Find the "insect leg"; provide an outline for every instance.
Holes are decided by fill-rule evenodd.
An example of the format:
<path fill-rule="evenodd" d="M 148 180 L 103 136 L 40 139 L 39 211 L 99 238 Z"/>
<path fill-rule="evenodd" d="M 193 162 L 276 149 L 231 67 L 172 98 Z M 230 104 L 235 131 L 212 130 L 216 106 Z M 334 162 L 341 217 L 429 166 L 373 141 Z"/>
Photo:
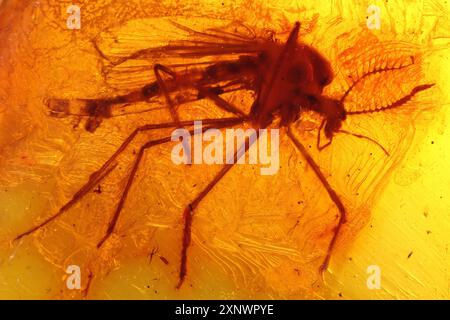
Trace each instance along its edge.
<path fill-rule="evenodd" d="M 113 216 L 110 221 L 106 232 L 102 239 L 98 242 L 97 247 L 100 248 L 103 244 L 111 235 L 113 233 L 122 210 L 126 199 L 135 177 L 138 168 L 144 154 L 146 150 L 152 147 L 173 141 L 170 136 L 155 140 L 151 140 L 144 144 L 140 149 L 138 153 L 132 168 L 128 177 L 126 185 L 121 195 L 120 199 Z M 215 124 L 214 128 L 227 127 L 237 123 L 234 121 L 229 123 L 222 123 L 219 125 Z M 211 126 L 207 126 L 202 129 L 202 133 L 203 132 L 213 127 Z M 191 129 L 190 134 L 192 135 L 198 133 Z"/>
<path fill-rule="evenodd" d="M 216 93 L 214 92 L 214 88 L 209 88 L 198 86 L 197 88 L 199 92 L 199 96 L 200 95 L 209 99 L 215 103 L 218 107 L 226 111 L 234 114 L 239 117 L 244 119 L 248 116 L 242 111 L 224 99 L 219 96 L 220 93 Z"/>
<path fill-rule="evenodd" d="M 230 112 L 242 118 L 248 117 L 244 112 L 243 112 L 219 96 L 219 95 L 229 91 L 225 91 L 224 87 L 220 87 L 214 88 L 210 87 L 206 87 L 199 85 L 195 85 L 192 87 L 198 90 L 198 99 L 207 98 L 214 102 L 218 107 L 228 112 Z M 158 83 L 165 97 L 166 101 L 169 106 L 173 122 L 179 121 L 179 116 L 175 108 L 175 104 L 170 97 L 169 91 L 160 73 L 162 71 L 168 74 L 175 79 L 176 73 L 168 67 L 159 64 L 155 64 L 154 70 Z"/>
<path fill-rule="evenodd" d="M 336 132 L 345 134 L 353 136 L 357 138 L 368 140 L 376 145 L 389 157 L 389 153 L 380 143 L 373 139 L 369 137 L 364 135 L 351 132 L 344 130 L 340 129 L 336 131 Z M 332 141 L 332 136 L 331 138 L 328 142 L 323 145 L 320 144 L 320 140 L 321 132 L 326 121 L 326 119 L 323 119 L 318 129 L 317 138 L 317 149 L 320 151 L 324 150 L 327 147 L 331 145 Z"/>
<path fill-rule="evenodd" d="M 171 98 L 166 83 L 163 79 L 161 73 L 162 72 L 166 73 L 174 79 L 176 78 L 176 73 L 168 67 L 157 63 L 154 67 L 154 72 L 157 79 L 158 84 L 165 97 L 167 103 L 169 107 L 173 122 L 179 122 L 179 116 L 174 103 Z M 206 97 L 213 101 L 218 107 L 234 114 L 238 116 L 243 119 L 247 116 L 240 110 L 229 103 L 225 100 L 219 97 L 219 95 L 213 92 L 214 88 L 206 88 L 202 86 L 194 86 L 199 92 L 199 97 Z M 191 158 L 190 151 L 190 146 L 185 143 L 184 148 L 186 155 L 189 160 Z"/>
<path fill-rule="evenodd" d="M 256 133 L 256 138 L 252 141 L 247 138 L 243 145 L 240 146 L 234 155 L 233 162 L 230 164 L 225 164 L 223 168 L 219 171 L 213 179 L 186 207 L 183 214 L 184 225 L 182 245 L 179 277 L 179 281 L 176 287 L 178 289 L 181 287 L 185 279 L 187 272 L 187 252 L 191 242 L 191 238 L 192 224 L 194 211 L 200 203 L 233 166 L 249 149 L 253 143 L 257 141 L 259 137 L 259 133 Z"/>
<path fill-rule="evenodd" d="M 93 272 L 90 270 L 89 269 L 88 280 L 86 286 L 82 292 L 83 297 L 87 298 L 86 297 L 88 296 L 89 292 L 94 276 Z"/>
<path fill-rule="evenodd" d="M 166 83 L 162 77 L 161 73 L 163 72 L 167 74 L 173 78 L 173 80 L 176 76 L 176 73 L 169 68 L 160 64 L 155 64 L 154 67 L 154 73 L 156 77 L 157 81 L 157 82 L 163 93 L 167 103 L 168 104 L 172 119 L 175 122 L 179 122 L 179 116 L 174 103 L 170 97 L 169 91 L 167 87 Z"/>
<path fill-rule="evenodd" d="M 320 272 L 323 273 L 327 268 L 341 228 L 346 221 L 346 210 L 340 198 L 335 191 L 330 185 L 322 172 L 317 164 L 308 152 L 307 150 L 294 135 L 289 126 L 287 133 L 289 137 L 313 170 L 315 174 L 325 188 L 329 196 L 336 206 L 339 212 L 339 216 L 338 223 L 333 232 L 333 236 L 329 244 L 326 256 L 320 268 Z"/>
<path fill-rule="evenodd" d="M 360 139 L 364 139 L 373 143 L 377 146 L 384 152 L 386 156 L 388 156 L 390 155 L 386 148 L 383 147 L 380 143 L 373 139 L 369 137 L 364 135 L 351 132 L 344 130 L 339 130 L 336 132 L 346 134 Z"/>
<path fill-rule="evenodd" d="M 176 79 L 176 73 L 168 67 L 160 64 L 154 64 L 154 71 L 159 87 L 163 93 L 167 103 L 168 104 L 172 119 L 175 123 L 179 123 L 180 121 L 178 113 L 176 109 L 175 104 L 172 100 L 168 89 L 166 83 L 162 77 L 161 72 L 165 73 L 172 77 L 172 79 Z M 186 153 L 187 159 L 191 159 L 190 147 L 187 143 L 187 141 L 183 141 L 183 147 Z"/>
<path fill-rule="evenodd" d="M 332 143 L 332 139 L 331 138 L 328 142 L 321 146 L 320 143 L 320 138 L 321 132 L 325 124 L 326 120 L 324 119 L 323 119 L 318 129 L 317 140 L 317 148 L 320 152 L 321 151 L 327 147 Z"/>
<path fill-rule="evenodd" d="M 114 163 L 116 158 L 122 153 L 135 137 L 139 133 L 145 131 L 164 128 L 176 127 L 180 124 L 186 126 L 192 126 L 194 122 L 192 121 L 183 121 L 179 123 L 170 122 L 172 123 L 150 124 L 144 125 L 135 129 L 124 141 L 118 149 L 113 154 L 102 166 L 101 168 L 91 174 L 88 181 L 82 186 L 66 204 L 61 207 L 57 213 L 51 216 L 36 226 L 18 235 L 14 240 L 18 240 L 40 229 L 60 216 L 69 209 L 81 199 L 115 168 L 116 164 Z M 205 124 L 226 125 L 232 125 L 243 121 L 236 118 L 223 118 L 221 119 L 204 119 L 201 121 Z"/>

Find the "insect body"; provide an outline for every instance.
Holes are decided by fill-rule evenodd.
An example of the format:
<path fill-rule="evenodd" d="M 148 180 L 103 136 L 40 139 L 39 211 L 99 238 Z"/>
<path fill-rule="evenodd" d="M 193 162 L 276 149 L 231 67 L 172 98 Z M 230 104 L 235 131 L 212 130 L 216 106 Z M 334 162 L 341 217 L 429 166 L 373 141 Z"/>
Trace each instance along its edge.
<path fill-rule="evenodd" d="M 182 26 L 178 26 L 206 39 L 220 40 L 224 43 L 214 43 L 210 41 L 184 42 L 146 51 L 144 50 L 135 54 L 143 56 L 150 52 L 158 51 L 183 57 L 198 58 L 233 54 L 235 58 L 230 60 L 198 64 L 185 65 L 183 71 L 175 71 L 169 66 L 155 64 L 153 70 L 156 80 L 135 91 L 111 98 L 66 100 L 60 99 L 51 99 L 47 102 L 54 115 L 67 115 L 74 114 L 89 116 L 85 129 L 94 132 L 104 118 L 112 117 L 118 105 L 127 105 L 142 101 L 151 102 L 156 98 L 163 97 L 167 103 L 172 119 L 170 123 L 150 124 L 136 128 L 104 165 L 91 175 L 87 183 L 55 214 L 31 229 L 17 236 L 17 239 L 32 233 L 48 224 L 66 211 L 97 185 L 114 167 L 114 161 L 139 132 L 164 128 L 193 127 L 193 121 L 180 121 L 177 106 L 184 103 L 201 99 L 209 99 L 218 107 L 231 113 L 234 117 L 217 119 L 204 119 L 203 123 L 215 128 L 223 128 L 245 123 L 255 128 L 264 128 L 275 125 L 286 129 L 288 136 L 307 162 L 326 191 L 330 199 L 340 213 L 329 244 L 327 252 L 320 269 L 326 270 L 342 225 L 346 220 L 346 210 L 338 193 L 333 189 L 317 164 L 304 146 L 294 135 L 290 126 L 302 117 L 302 112 L 311 111 L 320 115 L 323 120 L 319 130 L 324 129 L 324 133 L 331 143 L 332 136 L 339 132 L 350 133 L 340 130 L 342 123 L 350 113 L 344 109 L 344 100 L 351 88 L 339 100 L 323 95 L 323 89 L 333 81 L 333 73 L 329 62 L 316 50 L 298 40 L 300 27 L 300 23 L 296 22 L 285 43 L 279 43 L 268 40 L 254 40 L 226 32 L 200 33 Z M 187 274 L 188 258 L 188 250 L 191 243 L 191 232 L 195 209 L 231 168 L 234 164 L 225 164 L 210 183 L 186 206 L 183 215 L 183 235 L 179 270 L 178 289 L 183 283 Z M 98 243 L 99 248 L 113 233 L 144 152 L 151 147 L 170 142 L 170 137 L 149 141 L 140 148 L 128 177 L 127 182 L 104 236 Z M 254 91 L 255 98 L 249 113 L 245 113 L 238 107 L 226 101 L 222 94 L 243 89 Z M 416 86 L 408 95 L 397 101 L 377 109 L 364 111 L 368 113 L 399 107 L 421 91 L 431 88 L 432 84 Z M 355 136 L 377 142 L 365 136 L 349 133 Z M 244 146 L 246 152 L 250 147 L 248 138 Z M 320 131 L 318 137 L 318 148 L 322 149 L 319 144 Z M 236 161 L 239 155 L 233 154 Z M 180 94 L 174 97 L 175 92 Z"/>
<path fill-rule="evenodd" d="M 300 115 L 300 107 L 326 114 L 332 106 L 327 99 L 321 99 L 323 88 L 331 82 L 333 77 L 329 62 L 313 48 L 305 44 L 297 42 L 298 31 L 290 35 L 294 38 L 288 48 L 284 44 L 268 41 L 261 43 L 257 43 L 256 53 L 240 54 L 236 60 L 213 63 L 204 68 L 194 67 L 176 73 L 168 67 L 156 63 L 154 70 L 157 80 L 137 90 L 124 95 L 103 99 L 79 99 L 75 100 L 51 99 L 47 102 L 54 116 L 77 115 L 83 115 L 92 117 L 86 124 L 86 130 L 93 132 L 100 125 L 101 119 L 113 116 L 113 108 L 119 104 L 128 104 L 144 101 L 150 101 L 156 97 L 194 88 L 196 93 L 185 94 L 173 103 L 180 104 L 203 98 L 210 98 L 239 89 L 251 90 L 262 96 L 268 95 L 262 107 L 260 100 L 254 104 L 250 117 L 255 125 L 265 127 L 271 123 L 274 116 L 279 115 L 284 126 L 290 123 Z M 222 103 L 221 107 L 244 116 L 238 109 Z M 166 50 L 177 51 L 181 48 L 168 46 Z M 199 51 L 198 56 L 207 54 L 195 47 L 190 49 Z M 226 44 L 220 53 L 228 53 Z M 165 74 L 167 79 L 162 80 Z M 283 58 L 279 59 L 282 54 Z"/>

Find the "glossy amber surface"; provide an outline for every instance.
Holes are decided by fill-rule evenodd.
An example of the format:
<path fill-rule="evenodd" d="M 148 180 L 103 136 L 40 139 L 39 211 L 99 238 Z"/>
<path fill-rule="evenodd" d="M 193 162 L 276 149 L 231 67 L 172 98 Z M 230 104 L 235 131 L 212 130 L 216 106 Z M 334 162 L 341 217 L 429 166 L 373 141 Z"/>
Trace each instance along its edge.
<path fill-rule="evenodd" d="M 449 6 L 443 1 L 380 3 L 381 23 L 379 31 L 367 28 L 367 7 L 355 1 L 252 1 L 79 1 L 81 29 L 70 29 L 67 24 L 69 1 L 38 1 L 0 1 L 0 207 L 0 298 L 70 299 L 74 298 L 113 299 L 217 298 L 222 299 L 324 299 L 449 298 L 449 208 L 449 131 L 447 122 L 449 94 Z M 415 63 L 409 68 L 376 73 L 354 89 L 345 102 L 348 111 L 364 110 L 398 100 L 418 84 L 437 84 L 398 109 L 347 117 L 343 129 L 373 137 L 389 151 L 388 157 L 373 143 L 347 135 L 336 135 L 331 146 L 319 153 L 315 145 L 319 120 L 316 114 L 304 114 L 295 127 L 296 135 L 306 146 L 346 206 L 349 217 L 323 280 L 318 272 L 336 222 L 337 211 L 320 182 L 282 130 L 280 140 L 280 170 L 273 176 L 260 176 L 258 165 L 236 165 L 199 206 L 195 213 L 186 283 L 177 291 L 184 207 L 205 187 L 219 169 L 219 165 L 175 165 L 170 158 L 171 144 L 161 145 L 146 152 L 114 234 L 100 250 L 95 246 L 104 234 L 139 147 L 148 140 L 169 136 L 172 130 L 160 130 L 140 135 L 120 157 L 114 170 L 91 192 L 54 222 L 17 242 L 11 240 L 52 214 L 65 204 L 138 125 L 170 121 L 170 114 L 162 101 L 151 111 L 104 119 L 94 132 L 85 131 L 85 117 L 51 117 L 46 101 L 51 98 L 75 99 L 109 97 L 133 90 L 153 79 L 151 68 L 154 63 L 179 63 L 169 57 L 158 55 L 129 60 L 119 67 L 111 67 L 111 62 L 144 48 L 161 46 L 177 40 L 190 40 L 189 35 L 168 22 L 168 18 L 196 30 L 224 26 L 231 21 L 243 23 L 256 33 L 273 36 L 283 43 L 296 20 L 301 22 L 300 40 L 316 48 L 329 59 L 336 77 L 324 92 L 331 97 L 341 97 L 353 79 L 373 69 Z M 228 116 L 208 101 L 198 101 L 179 107 L 182 120 Z M 82 289 L 73 291 L 67 287 L 67 266 L 80 266 Z M 227 94 L 226 99 L 248 111 L 253 100 L 250 91 Z M 376 265 L 381 269 L 381 289 L 367 288 L 368 267 Z M 148 109 L 146 102 L 131 106 L 137 110 Z"/>

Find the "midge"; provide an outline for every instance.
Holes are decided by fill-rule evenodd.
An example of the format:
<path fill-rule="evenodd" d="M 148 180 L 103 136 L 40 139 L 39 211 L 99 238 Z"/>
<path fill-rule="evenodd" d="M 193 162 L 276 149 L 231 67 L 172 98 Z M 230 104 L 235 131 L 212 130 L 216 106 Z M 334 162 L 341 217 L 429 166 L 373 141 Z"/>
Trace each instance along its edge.
<path fill-rule="evenodd" d="M 316 112 L 322 119 L 317 138 L 317 147 L 321 150 L 331 143 L 334 134 L 341 132 L 371 141 L 387 152 L 380 144 L 366 136 L 351 133 L 340 129 L 343 121 L 352 114 L 373 113 L 400 107 L 421 91 L 430 88 L 433 84 L 418 85 L 398 101 L 369 110 L 346 112 L 344 100 L 359 81 L 374 73 L 406 67 L 385 67 L 369 71 L 359 77 L 338 100 L 322 94 L 324 89 L 334 79 L 330 64 L 316 49 L 299 41 L 300 23 L 296 21 L 285 43 L 214 29 L 201 32 L 173 23 L 176 27 L 188 32 L 195 39 L 171 44 L 162 47 L 138 51 L 128 58 L 140 58 L 156 53 L 163 53 L 188 59 L 215 58 L 209 63 L 197 62 L 181 65 L 154 65 L 155 81 L 127 94 L 109 98 L 65 100 L 61 99 L 49 99 L 48 104 L 54 115 L 65 116 L 75 114 L 89 116 L 85 128 L 93 133 L 104 118 L 114 116 L 115 107 L 142 101 L 150 102 L 159 97 L 164 98 L 172 118 L 172 122 L 144 125 L 136 128 L 106 162 L 96 171 L 91 174 L 88 180 L 58 212 L 17 237 L 19 239 L 40 229 L 60 216 L 81 199 L 115 168 L 115 160 L 140 132 L 165 128 L 190 128 L 190 135 L 194 134 L 194 121 L 180 121 L 177 105 L 201 99 L 208 99 L 218 107 L 229 112 L 234 116 L 218 119 L 201 119 L 204 126 L 202 132 L 210 128 L 226 128 L 244 124 L 257 130 L 272 127 L 281 128 L 308 163 L 339 213 L 335 226 L 330 237 L 327 253 L 323 260 L 319 271 L 323 272 L 327 268 L 342 226 L 346 220 L 346 209 L 338 193 L 334 190 L 321 170 L 306 148 L 293 133 L 291 125 L 302 117 L 303 112 Z M 195 211 L 209 193 L 234 165 L 240 156 L 248 151 L 252 142 L 247 138 L 240 148 L 243 152 L 234 154 L 234 162 L 226 164 L 198 195 L 187 204 L 181 217 L 184 225 L 182 241 L 180 248 L 179 279 L 176 287 L 180 289 L 186 277 L 188 268 L 188 256 Z M 149 148 L 171 142 L 171 136 L 149 141 L 142 146 L 137 154 L 114 212 L 103 237 L 98 241 L 98 247 L 102 246 L 114 231 L 134 178 L 144 154 Z M 252 90 L 255 97 L 249 113 L 243 112 L 239 107 L 228 102 L 221 96 L 225 93 L 239 90 Z M 329 142 L 321 146 L 319 139 L 321 130 Z"/>
<path fill-rule="evenodd" d="M 234 164 L 234 147 L 236 142 L 238 146 L 243 146 L 246 138 L 252 147 L 248 149 L 249 157 L 249 164 L 254 164 L 259 163 L 267 166 L 260 168 L 261 175 L 273 175 L 277 173 L 279 169 L 279 129 L 271 129 L 269 133 L 267 129 L 259 129 L 257 133 L 253 128 L 245 130 L 241 129 L 227 129 L 224 137 L 220 130 L 211 128 L 203 132 L 201 121 L 195 121 L 193 139 L 187 129 L 179 128 L 173 131 L 171 137 L 172 141 L 182 140 L 172 149 L 171 158 L 175 164 L 200 164 L 204 163 L 211 164 L 221 164 L 225 163 L 230 164 Z M 236 151 L 237 164 L 245 164 L 244 148 L 241 148 Z M 225 144 L 226 153 L 225 158 L 223 154 L 224 144 Z M 270 149 L 268 146 L 268 135 L 270 135 Z M 254 141 L 258 135 L 258 144 L 254 144 Z M 203 141 L 207 141 L 207 145 L 203 148 Z M 193 140 L 193 150 L 191 150 L 191 140 Z"/>

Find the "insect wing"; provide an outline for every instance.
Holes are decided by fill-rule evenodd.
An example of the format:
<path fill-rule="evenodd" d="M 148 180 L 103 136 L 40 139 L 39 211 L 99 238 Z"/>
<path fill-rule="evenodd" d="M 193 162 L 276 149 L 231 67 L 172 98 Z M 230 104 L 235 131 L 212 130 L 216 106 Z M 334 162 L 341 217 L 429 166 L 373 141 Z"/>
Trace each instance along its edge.
<path fill-rule="evenodd" d="M 253 33 L 251 29 L 236 23 L 223 27 L 223 22 L 219 24 L 208 19 L 199 19 L 194 22 L 185 20 L 177 19 L 177 21 L 166 19 L 142 19 L 131 21 L 117 29 L 105 31 L 97 39 L 96 46 L 101 56 L 106 60 L 104 70 L 105 79 L 109 86 L 121 90 L 137 89 L 156 80 L 152 69 L 155 63 L 166 65 L 176 72 L 187 72 L 193 69 L 201 69 L 218 62 L 229 61 L 236 61 L 239 55 L 246 54 L 257 54 L 266 46 L 269 40 Z M 204 32 L 195 31 L 196 27 L 203 31 L 208 24 L 212 26 Z M 185 27 L 194 23 L 193 27 Z"/>

